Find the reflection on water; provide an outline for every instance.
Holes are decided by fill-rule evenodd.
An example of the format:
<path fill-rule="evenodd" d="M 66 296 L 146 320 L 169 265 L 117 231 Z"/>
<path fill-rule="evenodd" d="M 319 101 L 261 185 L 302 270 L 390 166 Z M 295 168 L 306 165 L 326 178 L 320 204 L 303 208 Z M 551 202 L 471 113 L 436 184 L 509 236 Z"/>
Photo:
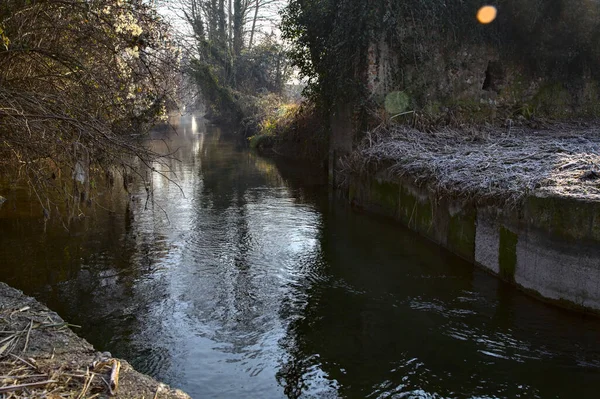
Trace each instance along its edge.
<path fill-rule="evenodd" d="M 83 326 L 81 333 L 99 348 L 130 360 L 137 368 L 186 391 L 196 398 L 303 397 L 392 398 L 595 397 L 600 387 L 600 359 L 600 321 L 549 307 L 529 298 L 396 225 L 328 203 L 326 196 L 302 169 L 257 157 L 218 129 L 189 118 L 181 122 L 177 135 L 157 131 L 156 139 L 168 134 L 168 140 L 152 142 L 156 151 L 175 152 L 177 160 L 168 161 L 172 174 L 152 176 L 153 196 L 147 200 L 143 186 L 131 197 L 112 195 L 106 206 L 67 232 L 59 226 L 49 226 L 46 232 L 35 208 L 21 192 L 12 196 L 13 205 L 0 208 L 0 279 L 38 297 L 70 321 Z"/>

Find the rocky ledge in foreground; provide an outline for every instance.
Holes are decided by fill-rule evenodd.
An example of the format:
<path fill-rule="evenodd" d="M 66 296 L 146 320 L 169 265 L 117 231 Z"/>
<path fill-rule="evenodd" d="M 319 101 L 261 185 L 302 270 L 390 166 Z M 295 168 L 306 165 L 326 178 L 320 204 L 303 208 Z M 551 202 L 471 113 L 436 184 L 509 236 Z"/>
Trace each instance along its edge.
<path fill-rule="evenodd" d="M 149 377 L 134 370 L 126 361 L 113 358 L 107 353 L 98 353 L 92 345 L 69 329 L 69 325 L 56 314 L 34 299 L 25 295 L 20 291 L 0 282 L 0 397 L 21 398 L 136 398 L 189 399 L 188 395 L 179 390 L 173 389 Z"/>

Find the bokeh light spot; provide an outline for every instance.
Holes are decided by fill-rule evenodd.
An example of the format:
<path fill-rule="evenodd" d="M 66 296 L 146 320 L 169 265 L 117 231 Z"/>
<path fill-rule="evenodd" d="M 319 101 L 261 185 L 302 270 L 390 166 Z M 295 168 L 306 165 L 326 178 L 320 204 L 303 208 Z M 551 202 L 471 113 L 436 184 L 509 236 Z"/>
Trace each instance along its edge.
<path fill-rule="evenodd" d="M 495 20 L 495 19 L 497 15 L 497 9 L 493 6 L 491 6 L 487 5 L 480 8 L 477 13 L 477 19 L 480 23 L 484 24 L 488 24 Z"/>

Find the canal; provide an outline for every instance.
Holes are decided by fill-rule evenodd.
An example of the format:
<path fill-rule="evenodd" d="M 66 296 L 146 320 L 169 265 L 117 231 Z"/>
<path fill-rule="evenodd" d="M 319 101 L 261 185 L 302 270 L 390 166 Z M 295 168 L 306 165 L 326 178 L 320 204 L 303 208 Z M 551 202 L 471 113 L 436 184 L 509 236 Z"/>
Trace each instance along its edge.
<path fill-rule="evenodd" d="M 59 222 L 45 224 L 36 205 L 25 190 L 11 192 L 0 210 L 0 280 L 33 295 L 72 323 L 82 326 L 76 331 L 99 349 L 127 359 L 138 369 L 189 393 L 194 398 L 592 398 L 600 392 L 600 322 L 597 318 L 555 308 L 531 298 L 394 223 L 357 212 L 328 199 L 328 194 L 309 167 L 259 157 L 226 132 L 188 116 L 179 124 L 178 133 L 155 132 L 154 150 L 165 152 L 176 151 L 176 159 L 166 160 L 174 174 L 149 176 L 153 195 L 148 198 L 141 184 L 129 194 L 106 191 L 103 202 L 67 231 Z"/>

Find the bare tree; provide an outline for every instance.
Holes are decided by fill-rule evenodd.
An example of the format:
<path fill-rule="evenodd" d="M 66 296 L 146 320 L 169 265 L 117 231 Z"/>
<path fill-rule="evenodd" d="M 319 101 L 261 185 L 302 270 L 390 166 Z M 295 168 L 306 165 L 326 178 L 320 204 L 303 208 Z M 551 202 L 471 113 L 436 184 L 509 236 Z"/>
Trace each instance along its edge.
<path fill-rule="evenodd" d="M 251 6 L 249 6 L 249 10 L 253 12 L 253 17 L 251 23 L 250 36 L 248 44 L 248 48 L 251 48 L 254 42 L 255 33 L 259 27 L 257 23 L 263 22 L 267 23 L 271 31 L 278 27 L 279 21 L 279 11 L 284 7 L 287 2 L 284 0 L 255 0 Z"/>

